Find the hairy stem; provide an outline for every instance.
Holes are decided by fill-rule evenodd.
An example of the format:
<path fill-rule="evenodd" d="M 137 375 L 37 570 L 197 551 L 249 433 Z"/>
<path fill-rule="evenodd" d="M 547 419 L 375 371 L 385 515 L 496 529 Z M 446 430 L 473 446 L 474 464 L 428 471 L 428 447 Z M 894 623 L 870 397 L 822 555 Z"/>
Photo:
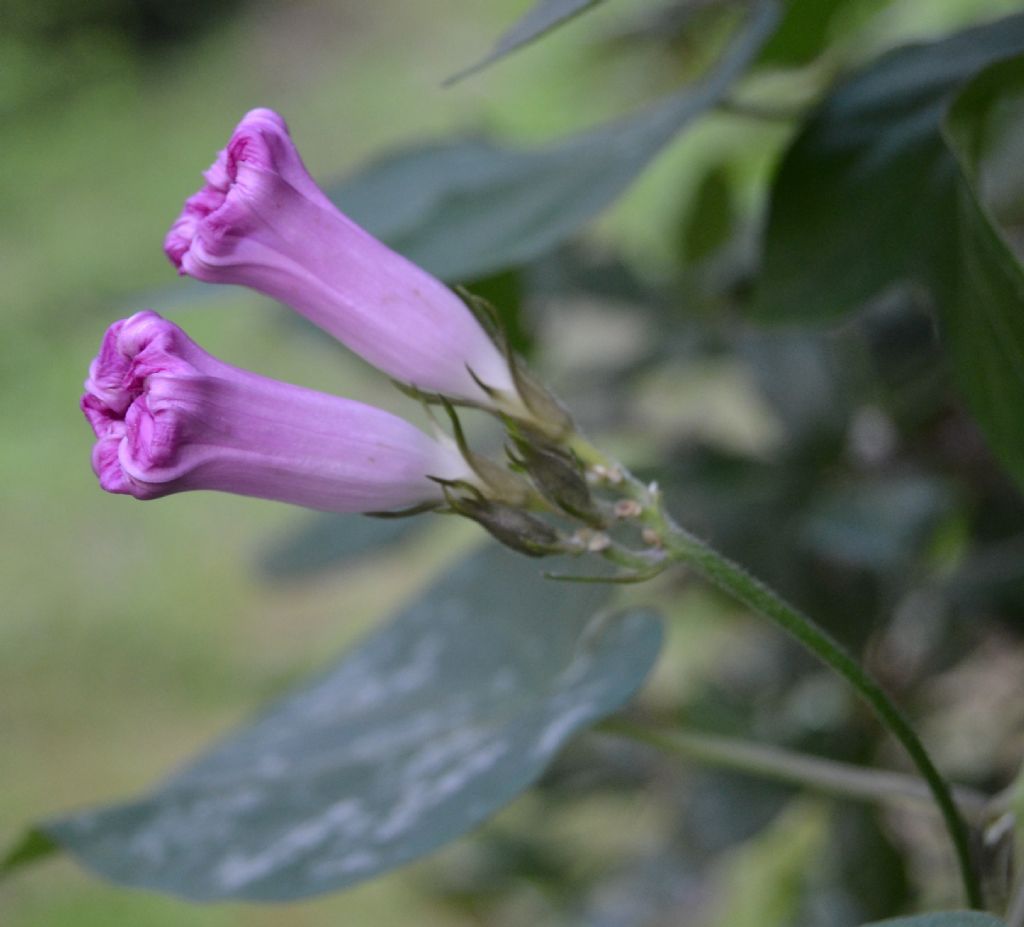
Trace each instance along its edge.
<path fill-rule="evenodd" d="M 980 883 L 971 858 L 968 829 L 955 803 L 949 786 L 937 769 L 913 728 L 879 685 L 831 635 L 765 585 L 703 542 L 671 522 L 661 513 L 664 547 L 672 558 L 693 567 L 720 589 L 772 620 L 803 646 L 850 683 L 904 748 L 927 784 L 943 818 L 953 844 L 967 899 L 971 907 L 981 908 L 983 903 Z"/>
<path fill-rule="evenodd" d="M 969 831 L 953 798 L 950 787 L 938 770 L 913 728 L 880 686 L 830 634 L 751 574 L 675 523 L 665 510 L 658 487 L 645 485 L 605 456 L 595 447 L 578 435 L 573 439 L 573 450 L 586 466 L 614 469 L 622 474 L 621 490 L 642 506 L 641 522 L 656 536 L 660 552 L 667 560 L 691 567 L 724 592 L 775 623 L 851 685 L 905 749 L 925 782 L 940 812 L 954 848 L 968 904 L 974 908 L 983 908 L 983 897 L 979 877 L 971 857 Z M 637 556 L 638 566 L 648 562 L 651 551 Z"/>

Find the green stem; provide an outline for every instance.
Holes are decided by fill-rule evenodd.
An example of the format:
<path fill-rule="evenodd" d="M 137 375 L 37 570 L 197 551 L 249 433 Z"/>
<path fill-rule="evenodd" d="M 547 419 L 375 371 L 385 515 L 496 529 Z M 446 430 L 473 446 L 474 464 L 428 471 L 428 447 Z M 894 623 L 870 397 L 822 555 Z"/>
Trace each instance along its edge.
<path fill-rule="evenodd" d="M 895 772 L 874 770 L 783 749 L 722 736 L 675 729 L 665 730 L 614 717 L 599 725 L 598 731 L 649 745 L 666 752 L 679 754 L 706 764 L 810 788 L 823 793 L 871 802 L 886 801 L 926 802 L 933 809 L 934 804 L 928 785 L 917 777 Z M 954 794 L 958 807 L 972 819 L 982 819 L 989 809 L 986 795 L 967 789 L 956 789 Z"/>
<path fill-rule="evenodd" d="M 690 566 L 727 594 L 774 622 L 809 651 L 846 680 L 853 687 L 905 749 L 927 785 L 940 812 L 954 848 L 968 903 L 972 908 L 983 909 L 983 897 L 979 878 L 972 862 L 968 829 L 955 803 L 949 786 L 937 769 L 913 728 L 879 685 L 831 635 L 759 580 L 673 521 L 665 511 L 656 486 L 646 486 L 612 461 L 577 433 L 571 440 L 573 450 L 585 465 L 621 470 L 622 490 L 642 505 L 642 523 L 653 531 L 662 545 L 664 556 L 676 562 Z M 637 567 L 650 563 L 649 552 L 637 556 Z"/>
<path fill-rule="evenodd" d="M 878 683 L 867 674 L 840 643 L 801 612 L 738 565 L 659 514 L 666 551 L 675 559 L 695 567 L 698 572 L 727 593 L 772 621 L 809 650 L 822 662 L 849 682 L 900 743 L 924 778 L 940 811 L 954 849 L 969 905 L 979 910 L 983 907 L 981 886 L 971 858 L 970 840 L 967 825 L 957 809 L 948 785 L 907 720 Z"/>
<path fill-rule="evenodd" d="M 674 523 L 658 508 L 655 515 L 666 552 L 672 559 L 696 568 L 704 577 L 734 598 L 772 620 L 803 646 L 850 683 L 904 748 L 926 782 L 939 809 L 953 844 L 968 902 L 971 907 L 981 909 L 983 905 L 980 883 L 971 859 L 968 829 L 956 806 L 949 786 L 937 769 L 913 728 L 879 685 L 831 635 L 753 576 L 697 538 Z"/>

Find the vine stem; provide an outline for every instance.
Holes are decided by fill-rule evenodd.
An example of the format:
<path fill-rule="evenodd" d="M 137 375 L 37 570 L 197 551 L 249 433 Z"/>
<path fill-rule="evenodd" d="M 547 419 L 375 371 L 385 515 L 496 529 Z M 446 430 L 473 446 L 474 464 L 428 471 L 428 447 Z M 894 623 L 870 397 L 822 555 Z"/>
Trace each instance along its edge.
<path fill-rule="evenodd" d="M 757 612 L 772 620 L 797 641 L 842 677 L 855 689 L 904 748 L 927 784 L 943 818 L 954 848 L 968 904 L 973 908 L 982 909 L 983 901 L 980 883 L 971 858 L 968 829 L 954 801 L 950 787 L 938 770 L 914 729 L 880 686 L 830 634 L 755 577 L 659 513 L 664 533 L 662 537 L 666 552 L 675 560 L 692 566 L 713 584 Z"/>
<path fill-rule="evenodd" d="M 719 589 L 773 622 L 850 684 L 904 748 L 926 783 L 939 810 L 952 842 L 969 907 L 983 909 L 983 896 L 978 875 L 972 861 L 968 828 L 955 803 L 950 786 L 940 773 L 911 725 L 881 687 L 858 663 L 851 654 L 824 629 L 747 571 L 680 526 L 665 512 L 660 493 L 655 485 L 647 486 L 607 458 L 596 448 L 577 436 L 572 446 L 584 464 L 617 470 L 622 474 L 623 488 L 641 505 L 641 522 L 655 534 L 664 557 L 694 569 Z M 638 556 L 638 563 L 650 565 L 649 556 Z"/>

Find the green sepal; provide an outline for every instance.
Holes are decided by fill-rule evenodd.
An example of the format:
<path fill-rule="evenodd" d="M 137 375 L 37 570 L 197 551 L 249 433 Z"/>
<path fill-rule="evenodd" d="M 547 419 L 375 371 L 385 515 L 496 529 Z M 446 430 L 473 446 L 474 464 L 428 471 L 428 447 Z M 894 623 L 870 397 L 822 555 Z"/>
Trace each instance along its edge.
<path fill-rule="evenodd" d="M 505 330 L 499 313 L 490 301 L 472 292 L 464 286 L 459 285 L 454 287 L 455 291 L 463 301 L 477 320 L 489 335 L 503 351 L 508 351 L 508 342 Z"/>
<path fill-rule="evenodd" d="M 451 422 L 454 439 L 461 454 L 466 462 L 491 491 L 489 496 L 513 506 L 525 506 L 534 501 L 535 495 L 528 482 L 497 463 L 471 450 L 454 407 L 448 399 L 441 397 L 441 403 Z"/>
<path fill-rule="evenodd" d="M 436 502 L 425 502 L 417 505 L 398 510 L 388 511 L 370 511 L 362 513 L 365 516 L 378 519 L 401 519 L 415 516 L 421 514 L 435 511 L 440 508 L 440 504 Z"/>
<path fill-rule="evenodd" d="M 560 401 L 535 377 L 510 348 L 506 348 L 506 356 L 518 397 L 530 414 L 530 418 L 525 424 L 529 427 L 540 432 L 548 439 L 557 442 L 563 440 L 574 432 L 575 428 L 572 418 Z"/>

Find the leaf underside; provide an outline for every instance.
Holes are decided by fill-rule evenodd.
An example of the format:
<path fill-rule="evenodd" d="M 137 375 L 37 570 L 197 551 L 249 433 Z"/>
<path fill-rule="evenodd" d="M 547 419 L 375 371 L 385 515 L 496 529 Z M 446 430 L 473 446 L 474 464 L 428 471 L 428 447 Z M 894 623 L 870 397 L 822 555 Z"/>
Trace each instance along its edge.
<path fill-rule="evenodd" d="M 334 668 L 277 702 L 143 798 L 43 822 L 40 830 L 90 869 L 116 882 L 198 900 L 238 899 L 283 901 L 334 891 L 402 865 L 471 830 L 532 784 L 570 736 L 617 709 L 644 682 L 662 643 L 660 622 L 651 612 L 599 613 L 609 593 L 601 587 L 577 588 L 542 580 L 534 563 L 493 547 L 465 560 L 392 621 L 344 655 Z"/>

